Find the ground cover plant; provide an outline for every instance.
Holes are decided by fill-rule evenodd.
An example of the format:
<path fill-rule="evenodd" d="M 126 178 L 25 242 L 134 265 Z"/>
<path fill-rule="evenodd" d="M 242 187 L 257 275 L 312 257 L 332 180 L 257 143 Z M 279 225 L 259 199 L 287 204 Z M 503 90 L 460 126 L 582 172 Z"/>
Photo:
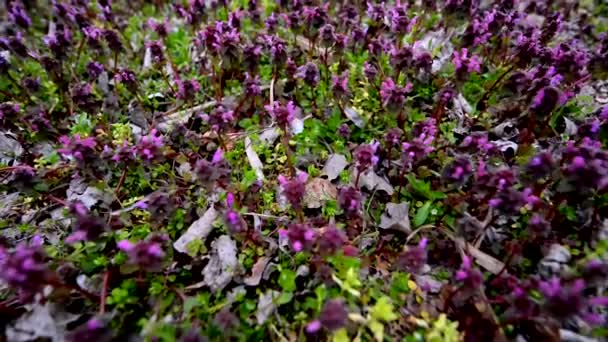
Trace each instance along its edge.
<path fill-rule="evenodd" d="M 598 341 L 608 338 L 608 4 L 602 1 L 526 0 L 365 1 L 267 0 L 216 1 L 26 0 L 3 2 L 0 44 L 0 324 L 5 341 L 500 341 Z"/>

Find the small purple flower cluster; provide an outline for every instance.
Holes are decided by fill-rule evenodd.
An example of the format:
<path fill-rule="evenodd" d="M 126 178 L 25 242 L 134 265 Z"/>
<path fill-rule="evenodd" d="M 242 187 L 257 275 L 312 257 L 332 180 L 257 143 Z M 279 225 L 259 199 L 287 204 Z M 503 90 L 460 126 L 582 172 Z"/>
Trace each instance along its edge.
<path fill-rule="evenodd" d="M 165 236 L 158 235 L 150 238 L 146 241 L 140 241 L 136 243 L 133 243 L 128 240 L 120 240 L 117 245 L 119 249 L 127 254 L 129 259 L 129 263 L 149 272 L 155 272 L 160 270 L 166 254 L 163 250 L 163 245 L 169 238 Z"/>

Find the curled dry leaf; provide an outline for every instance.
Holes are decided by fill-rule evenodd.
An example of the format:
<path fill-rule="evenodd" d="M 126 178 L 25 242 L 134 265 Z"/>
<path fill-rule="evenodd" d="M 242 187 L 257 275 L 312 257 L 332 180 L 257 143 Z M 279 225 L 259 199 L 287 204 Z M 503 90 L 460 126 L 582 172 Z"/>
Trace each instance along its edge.
<path fill-rule="evenodd" d="M 385 211 L 381 217 L 381 222 L 379 225 L 380 228 L 385 229 L 391 229 L 401 231 L 405 233 L 410 233 L 411 231 L 409 216 L 409 203 L 405 202 L 399 204 L 393 203 L 388 203 Z"/>
<path fill-rule="evenodd" d="M 333 154 L 329 156 L 329 157 L 321 173 L 321 174 L 327 176 L 328 181 L 332 181 L 339 177 L 340 173 L 346 168 L 348 164 L 347 160 L 345 156 L 341 154 Z"/>
<path fill-rule="evenodd" d="M 257 286 L 260 282 L 264 273 L 264 271 L 269 262 L 271 258 L 270 257 L 262 256 L 256 262 L 252 268 L 251 275 L 244 279 L 244 283 L 249 286 Z"/>
<path fill-rule="evenodd" d="M 329 180 L 321 178 L 315 178 L 306 184 L 306 190 L 303 201 L 306 207 L 310 209 L 322 207 L 323 203 L 329 200 L 335 200 L 338 194 L 336 188 Z"/>
<path fill-rule="evenodd" d="M 239 269 L 239 263 L 237 257 L 237 249 L 235 241 L 228 235 L 222 235 L 211 244 L 212 249 L 208 264 L 204 268 L 202 272 L 205 284 L 210 287 L 211 291 L 216 292 L 221 291 L 225 286 L 229 284 L 232 279 Z"/>
<path fill-rule="evenodd" d="M 370 191 L 378 190 L 386 192 L 390 197 L 394 192 L 394 188 L 385 178 L 381 177 L 371 170 L 368 170 L 360 174 L 359 181 L 359 188 L 365 188 Z M 357 171 L 353 168 L 350 169 L 351 176 L 351 180 L 354 184 L 356 180 L 356 173 Z"/>
<path fill-rule="evenodd" d="M 172 246 L 179 252 L 189 254 L 188 250 L 188 246 L 192 241 L 201 239 L 204 240 L 209 234 L 213 228 L 212 224 L 218 218 L 218 213 L 214 207 L 210 207 L 201 218 L 191 224 L 191 225 L 187 230 Z"/>
<path fill-rule="evenodd" d="M 245 139 L 245 151 L 250 165 L 255 172 L 258 180 L 263 181 L 265 178 L 263 172 L 263 165 L 258 155 L 253 148 L 251 139 L 247 136 Z"/>

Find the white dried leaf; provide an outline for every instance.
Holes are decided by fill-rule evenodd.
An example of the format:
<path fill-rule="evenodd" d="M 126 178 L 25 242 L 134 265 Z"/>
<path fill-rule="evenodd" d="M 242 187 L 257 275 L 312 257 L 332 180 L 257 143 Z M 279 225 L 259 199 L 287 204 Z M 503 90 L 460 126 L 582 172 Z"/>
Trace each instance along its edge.
<path fill-rule="evenodd" d="M 220 291 L 233 280 L 232 279 L 239 269 L 238 264 L 236 243 L 227 235 L 222 235 L 212 243 L 212 251 L 208 263 L 205 267 L 202 272 L 205 284 L 210 287 L 211 291 L 216 292 Z"/>
<path fill-rule="evenodd" d="M 7 341 L 20 342 L 32 341 L 42 339 L 49 339 L 54 342 L 62 342 L 67 340 L 67 325 L 77 319 L 78 315 L 71 314 L 59 308 L 57 304 L 47 302 L 45 305 L 35 304 L 30 311 L 24 314 L 13 324 L 6 328 L 6 333 Z"/>
<path fill-rule="evenodd" d="M 187 230 L 178 240 L 174 242 L 173 247 L 178 251 L 182 253 L 188 253 L 188 246 L 192 241 L 197 240 L 204 240 L 209 234 L 213 228 L 212 224 L 218 218 L 218 213 L 213 206 L 207 210 L 203 216 L 196 221 L 192 223 L 190 227 Z"/>
<path fill-rule="evenodd" d="M 379 227 L 383 229 L 391 229 L 401 231 L 409 234 L 411 230 L 409 216 L 409 203 L 403 202 L 398 204 L 394 203 L 387 203 L 385 211 L 381 217 L 381 222 Z"/>
<path fill-rule="evenodd" d="M 257 153 L 253 148 L 251 139 L 247 136 L 245 139 L 245 151 L 250 165 L 255 172 L 258 180 L 263 181 L 265 178 L 263 172 L 263 165 Z"/>
<path fill-rule="evenodd" d="M 379 176 L 372 170 L 368 170 L 360 174 L 359 179 L 359 187 L 368 189 L 369 191 L 378 190 L 385 191 L 389 196 L 394 193 L 394 189 L 390 183 L 384 178 Z M 356 176 L 357 171 L 353 168 L 351 168 L 351 180 L 354 184 L 356 180 L 357 174 Z"/>
<path fill-rule="evenodd" d="M 264 294 L 260 294 L 256 314 L 256 318 L 258 325 L 262 325 L 267 321 L 269 316 L 276 310 L 277 306 L 275 301 L 280 295 L 280 291 L 271 290 L 267 290 Z"/>
<path fill-rule="evenodd" d="M 362 128 L 365 124 L 365 122 L 359 113 L 354 108 L 350 107 L 345 107 L 344 110 L 345 114 L 349 120 L 351 120 L 357 127 Z"/>
<path fill-rule="evenodd" d="M 329 156 L 329 157 L 321 173 L 322 175 L 326 175 L 329 181 L 333 181 L 334 179 L 338 178 L 341 172 L 346 168 L 348 164 L 347 160 L 345 156 L 341 154 L 333 154 Z"/>

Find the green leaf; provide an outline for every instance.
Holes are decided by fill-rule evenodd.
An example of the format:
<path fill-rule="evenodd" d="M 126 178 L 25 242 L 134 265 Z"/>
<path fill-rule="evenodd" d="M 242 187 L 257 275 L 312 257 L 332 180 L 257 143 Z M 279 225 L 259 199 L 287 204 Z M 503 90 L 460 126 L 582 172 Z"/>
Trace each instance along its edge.
<path fill-rule="evenodd" d="M 374 320 L 373 320 L 368 323 L 368 326 L 372 332 L 376 341 L 383 341 L 384 335 L 384 327 L 382 323 L 378 321 Z"/>
<path fill-rule="evenodd" d="M 413 222 L 415 227 L 419 227 L 425 223 L 429 215 L 431 208 L 432 203 L 431 201 L 427 201 L 417 212 L 414 218 Z"/>
<path fill-rule="evenodd" d="M 377 320 L 382 321 L 388 322 L 394 320 L 398 318 L 394 311 L 394 307 L 389 297 L 383 296 L 377 300 L 376 304 L 372 307 L 370 311 L 371 317 Z"/>
<path fill-rule="evenodd" d="M 296 284 L 295 282 L 296 278 L 296 274 L 294 271 L 286 269 L 282 269 L 278 281 L 279 284 L 285 292 L 294 292 L 296 289 Z"/>
<path fill-rule="evenodd" d="M 337 330 L 332 337 L 332 342 L 350 342 L 350 339 L 349 339 L 347 330 L 344 328 Z"/>
<path fill-rule="evenodd" d="M 289 303 L 294 298 L 293 293 L 289 292 L 282 292 L 277 301 L 278 304 L 281 305 Z"/>

